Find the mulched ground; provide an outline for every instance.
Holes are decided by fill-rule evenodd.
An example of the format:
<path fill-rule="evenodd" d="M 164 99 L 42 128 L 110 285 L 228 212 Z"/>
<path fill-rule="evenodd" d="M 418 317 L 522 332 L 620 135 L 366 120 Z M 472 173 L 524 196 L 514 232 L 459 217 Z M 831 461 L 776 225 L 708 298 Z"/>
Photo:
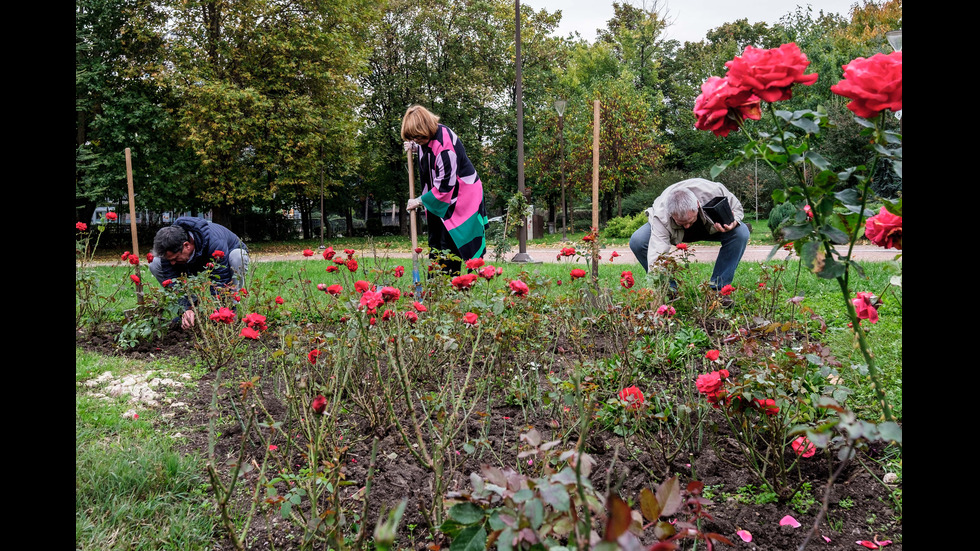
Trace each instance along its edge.
<path fill-rule="evenodd" d="M 718 549 L 793 550 L 801 545 L 817 514 L 831 466 L 815 457 L 805 464 L 801 474 L 811 485 L 817 502 L 806 514 L 791 510 L 787 504 L 771 503 L 761 505 L 738 502 L 734 497 L 723 498 L 748 484 L 758 485 L 749 470 L 739 465 L 743 455 L 737 452 L 737 443 L 723 432 L 706 434 L 706 444 L 696 456 L 679 458 L 670 465 L 644 451 L 631 458 L 623 439 L 609 432 L 594 433 L 587 442 L 587 451 L 597 462 L 592 479 L 597 489 L 604 490 L 607 479 L 619 487 L 619 494 L 632 503 L 642 488 L 653 488 L 664 479 L 655 474 L 661 472 L 679 475 L 682 487 L 695 476 L 715 492 L 714 504 L 707 509 L 713 518 L 702 525 L 702 531 L 718 533 L 732 540 L 732 545 L 717 545 Z M 432 474 L 415 462 L 391 427 L 371 427 L 353 415 L 346 421 L 354 438 L 343 457 L 345 477 L 354 484 L 341 491 L 355 492 L 365 486 L 373 441 L 377 436 L 380 450 L 369 499 L 367 519 L 371 528 L 381 509 L 388 510 L 405 497 L 409 500 L 396 543 L 400 548 L 431 549 L 433 545 L 449 546 L 444 539 L 429 540 L 420 508 L 431 501 Z M 819 525 L 819 534 L 810 541 L 808 548 L 832 551 L 865 549 L 856 540 L 894 540 L 886 549 L 901 549 L 902 526 L 891 505 L 890 489 L 878 481 L 884 474 L 871 459 L 880 458 L 885 449 L 880 446 L 868 450 L 864 462 L 872 469 L 871 473 L 855 461 L 845 469 L 829 493 L 830 515 Z M 518 433 L 533 425 L 548 440 L 553 437 L 549 418 L 524 418 L 525 411 L 518 406 L 495 406 L 479 419 L 471 419 L 467 431 L 472 435 L 485 432 L 492 448 L 505 465 L 517 465 Z M 176 411 L 167 430 L 182 433 L 182 451 L 207 457 L 209 424 L 216 373 L 205 375 L 194 388 L 185 387 L 177 400 L 189 406 Z M 89 350 L 141 359 L 193 356 L 195 352 L 193 335 L 176 329 L 156 340 L 123 353 L 116 349 L 111 336 L 76 333 L 76 346 Z M 281 519 L 256 515 L 250 534 L 250 549 L 298 548 L 294 527 Z M 495 463 L 494 456 L 486 452 L 481 456 L 462 454 L 450 478 L 450 491 L 469 489 L 469 473 L 479 470 L 481 463 Z M 217 427 L 220 433 L 215 452 L 216 458 L 234 457 L 242 441 L 241 427 L 235 424 Z M 803 525 L 798 528 L 779 525 L 779 520 L 789 513 Z M 753 535 L 752 543 L 743 542 L 735 533 L 745 529 Z M 262 452 L 256 445 L 247 451 L 249 456 L 261 458 Z M 218 403 L 226 403 L 221 397 L 238 389 L 221 388 Z M 215 548 L 232 548 L 226 539 L 215 543 Z M 283 405 L 270 399 L 273 414 Z"/>

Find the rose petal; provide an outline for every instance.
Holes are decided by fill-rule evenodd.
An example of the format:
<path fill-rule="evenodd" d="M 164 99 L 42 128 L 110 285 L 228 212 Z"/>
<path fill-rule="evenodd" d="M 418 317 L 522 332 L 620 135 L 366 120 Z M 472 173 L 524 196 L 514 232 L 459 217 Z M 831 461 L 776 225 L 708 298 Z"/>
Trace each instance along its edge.
<path fill-rule="evenodd" d="M 856 544 L 861 545 L 869 549 L 878 549 L 878 546 L 874 543 L 870 541 L 864 540 L 859 540 L 855 542 Z"/>
<path fill-rule="evenodd" d="M 802 525 L 793 517 L 789 515 L 785 515 L 779 522 L 780 526 L 788 525 L 794 528 L 798 528 Z"/>
<path fill-rule="evenodd" d="M 822 536 L 825 541 L 825 542 L 830 543 L 831 541 L 831 539 L 830 538 L 826 536 Z"/>
<path fill-rule="evenodd" d="M 888 545 L 892 543 L 892 540 L 887 540 L 879 541 L 876 535 L 873 539 L 874 543 L 876 543 L 878 546 L 883 547 Z"/>
<path fill-rule="evenodd" d="M 752 536 L 750 532 L 746 530 L 740 530 L 735 533 L 745 542 L 751 542 L 752 540 Z"/>

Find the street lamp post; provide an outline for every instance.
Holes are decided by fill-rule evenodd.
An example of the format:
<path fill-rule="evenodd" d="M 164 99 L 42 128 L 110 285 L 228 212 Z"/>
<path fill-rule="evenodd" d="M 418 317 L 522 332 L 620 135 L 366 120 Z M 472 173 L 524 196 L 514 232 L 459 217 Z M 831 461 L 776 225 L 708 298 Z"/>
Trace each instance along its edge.
<path fill-rule="evenodd" d="M 554 105 L 559 117 L 560 162 L 561 180 L 561 195 L 563 219 L 562 236 L 563 241 L 567 239 L 567 223 L 568 215 L 566 199 L 564 169 L 564 152 L 563 129 L 563 114 L 568 102 L 564 99 L 560 99 L 555 101 Z"/>

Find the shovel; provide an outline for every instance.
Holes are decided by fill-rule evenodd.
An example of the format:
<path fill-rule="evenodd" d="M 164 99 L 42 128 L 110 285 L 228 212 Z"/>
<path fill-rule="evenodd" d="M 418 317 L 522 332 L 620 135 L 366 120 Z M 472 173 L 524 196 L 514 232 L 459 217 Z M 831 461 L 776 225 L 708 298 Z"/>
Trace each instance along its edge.
<path fill-rule="evenodd" d="M 420 274 L 420 264 L 418 251 L 418 242 L 416 218 L 416 209 L 409 212 L 410 229 L 412 252 L 413 269 L 412 273 L 416 299 L 422 301 L 422 290 Z M 414 179 L 414 166 L 412 148 L 407 151 L 409 179 L 409 198 L 415 198 Z"/>

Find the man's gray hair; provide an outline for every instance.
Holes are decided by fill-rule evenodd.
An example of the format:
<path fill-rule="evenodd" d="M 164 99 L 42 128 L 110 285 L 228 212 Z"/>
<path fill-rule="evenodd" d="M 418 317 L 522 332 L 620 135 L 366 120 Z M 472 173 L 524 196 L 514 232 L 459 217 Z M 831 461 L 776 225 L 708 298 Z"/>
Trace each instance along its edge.
<path fill-rule="evenodd" d="M 668 195 L 666 203 L 668 214 L 672 216 L 683 216 L 689 213 L 698 211 L 698 201 L 696 196 L 690 189 L 684 188 L 676 188 Z"/>
<path fill-rule="evenodd" d="M 179 226 L 174 225 L 161 228 L 154 237 L 153 245 L 154 255 L 163 257 L 166 252 L 179 253 L 185 241 L 189 241 L 189 236 L 185 229 Z"/>

